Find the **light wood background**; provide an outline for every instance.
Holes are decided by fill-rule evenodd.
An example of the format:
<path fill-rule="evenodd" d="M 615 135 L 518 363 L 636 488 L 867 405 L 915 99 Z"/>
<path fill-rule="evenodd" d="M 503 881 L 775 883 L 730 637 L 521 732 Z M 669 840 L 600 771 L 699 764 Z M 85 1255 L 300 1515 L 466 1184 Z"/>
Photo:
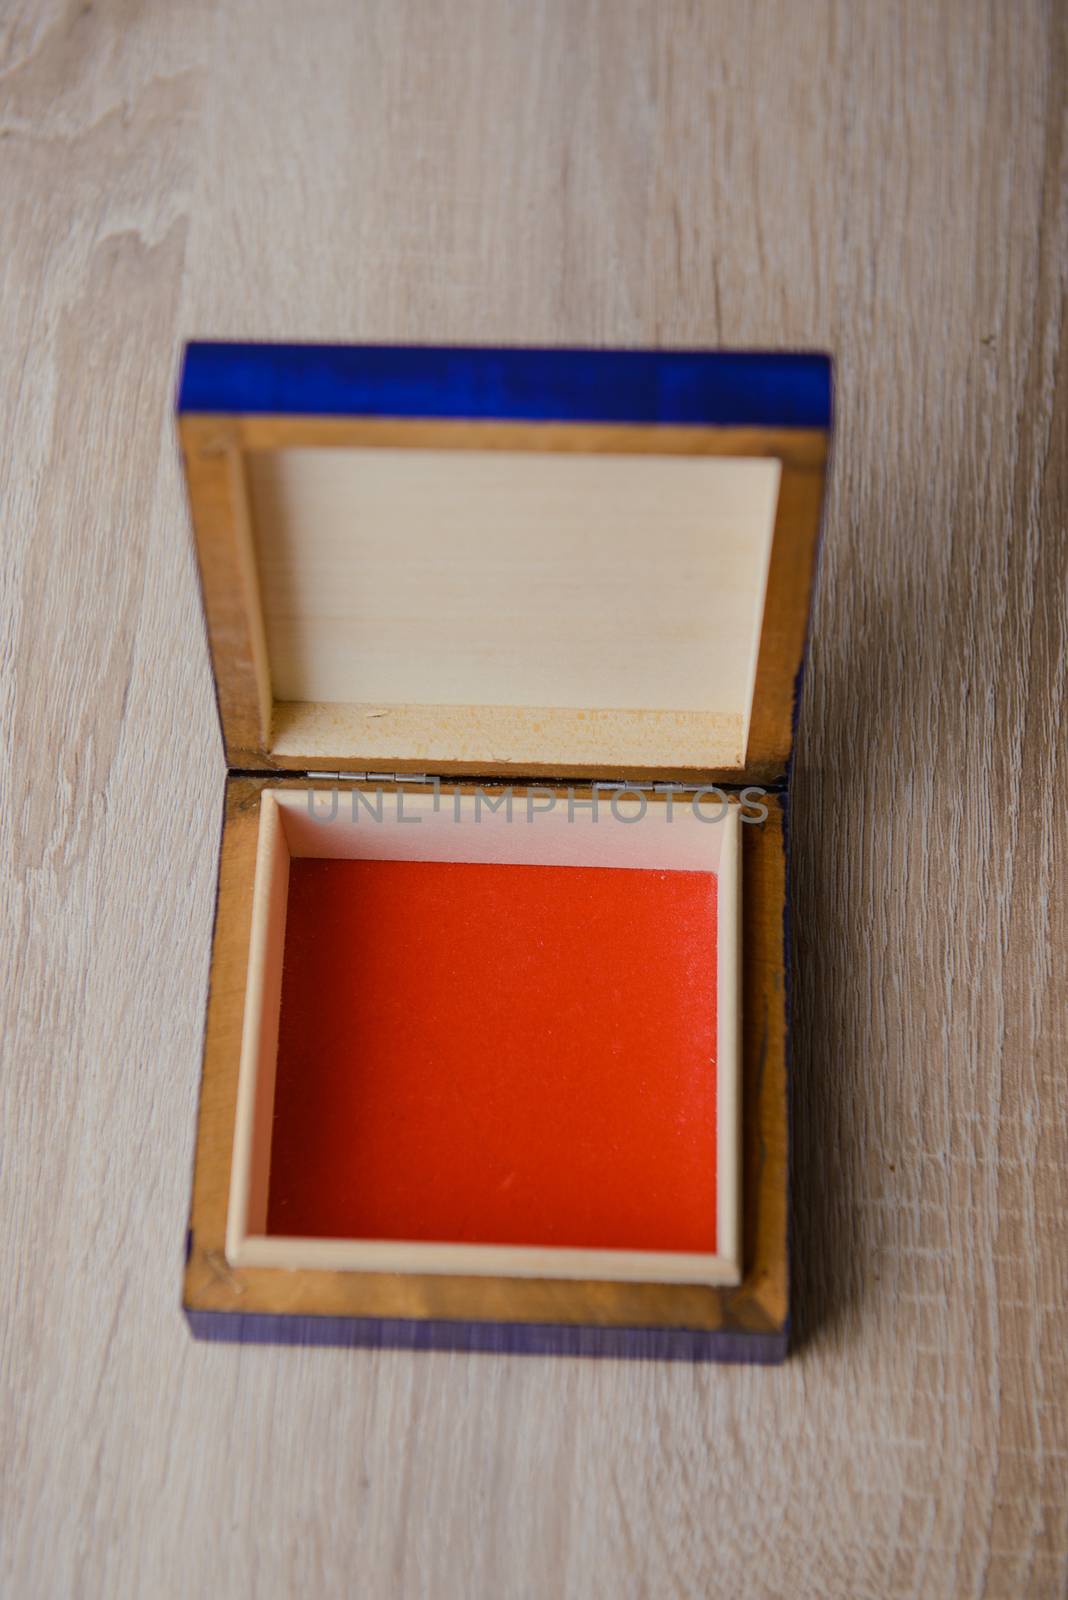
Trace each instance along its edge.
<path fill-rule="evenodd" d="M 498 3 L 15 3 L 1 17 L 0 209 L 4 1050 L 0 1095 L 0 1578 L 4 1596 L 790 1596 L 1062 1596 L 1068 1586 L 1066 651 L 1068 477 L 1066 7 L 1031 4 Z M 223 770 L 169 409 L 179 340 L 188 335 L 825 346 L 838 357 L 838 434 L 796 774 L 796 1296 L 799 1349 L 784 1371 L 195 1346 L 178 1313 Z"/>

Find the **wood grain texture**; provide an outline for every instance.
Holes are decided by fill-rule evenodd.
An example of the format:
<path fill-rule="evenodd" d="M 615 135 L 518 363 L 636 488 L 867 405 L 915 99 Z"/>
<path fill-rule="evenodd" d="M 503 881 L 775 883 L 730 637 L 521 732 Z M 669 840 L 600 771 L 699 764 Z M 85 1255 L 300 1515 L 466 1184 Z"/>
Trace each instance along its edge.
<path fill-rule="evenodd" d="M 1062 1596 L 1068 1583 L 1068 1292 L 1066 755 L 1068 386 L 1063 330 L 1068 224 L 1065 8 L 1034 4 L 764 4 L 477 0 L 459 9 L 395 0 L 294 10 L 282 2 L 41 4 L 9 6 L 0 36 L 5 254 L 0 284 L 3 669 L 4 1059 L 0 1078 L 0 1591 L 12 1595 L 702 1596 Z M 223 771 L 169 407 L 179 342 L 192 336 L 817 346 L 838 357 L 838 426 L 794 786 L 796 1356 L 779 1372 L 403 1352 L 207 1347 L 190 1341 L 178 1308 Z"/>

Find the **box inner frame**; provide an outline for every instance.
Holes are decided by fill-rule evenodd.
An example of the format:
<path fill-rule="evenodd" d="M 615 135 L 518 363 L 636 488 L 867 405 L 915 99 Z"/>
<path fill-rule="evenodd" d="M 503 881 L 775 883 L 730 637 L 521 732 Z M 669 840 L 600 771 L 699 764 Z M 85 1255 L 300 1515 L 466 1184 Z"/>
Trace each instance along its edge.
<path fill-rule="evenodd" d="M 644 801 L 600 796 L 597 818 L 583 806 L 550 805 L 537 791 L 514 795 L 513 811 L 490 810 L 479 793 L 402 794 L 400 819 L 391 810 L 398 796 L 351 791 L 320 796 L 313 815 L 305 792 L 266 789 L 261 796 L 252 926 L 226 1236 L 226 1257 L 232 1266 L 274 1267 L 731 1285 L 740 1278 L 739 1157 L 739 812 L 732 802 L 719 822 L 702 821 L 691 807 L 672 806 L 666 795 Z M 499 862 L 712 871 L 717 878 L 717 1247 L 714 1254 L 337 1239 L 292 1239 L 266 1232 L 289 861 L 294 857 Z"/>
<path fill-rule="evenodd" d="M 271 746 L 276 755 L 342 748 L 356 729 L 363 748 L 370 730 L 399 756 L 438 759 L 441 744 L 476 771 L 525 752 L 526 763 L 576 771 L 591 763 L 643 766 L 697 761 L 708 767 L 741 765 L 747 740 L 781 470 L 778 459 L 647 453 L 615 455 L 539 451 L 306 447 L 250 451 L 245 457 L 250 535 L 272 711 Z"/>

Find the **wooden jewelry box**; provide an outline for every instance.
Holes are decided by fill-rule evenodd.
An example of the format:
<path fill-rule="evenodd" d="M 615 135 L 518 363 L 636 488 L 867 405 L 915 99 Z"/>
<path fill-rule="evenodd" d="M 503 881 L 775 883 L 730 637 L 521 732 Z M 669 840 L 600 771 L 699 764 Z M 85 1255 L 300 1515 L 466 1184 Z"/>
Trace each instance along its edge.
<path fill-rule="evenodd" d="M 190 344 L 179 394 L 179 425 L 228 770 L 183 1305 L 197 1336 L 778 1361 L 788 1340 L 787 781 L 831 426 L 831 365 L 822 355 L 514 349 Z"/>

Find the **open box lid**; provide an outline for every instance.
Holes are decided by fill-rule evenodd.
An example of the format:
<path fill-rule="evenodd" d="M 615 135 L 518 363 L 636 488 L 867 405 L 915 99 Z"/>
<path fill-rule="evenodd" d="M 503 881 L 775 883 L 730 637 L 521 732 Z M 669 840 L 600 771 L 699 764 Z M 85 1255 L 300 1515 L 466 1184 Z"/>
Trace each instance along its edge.
<path fill-rule="evenodd" d="M 238 769 L 734 783 L 779 781 L 790 757 L 796 684 L 803 659 L 831 420 L 831 367 L 826 356 L 801 354 L 192 343 L 187 349 L 177 408 L 227 762 Z"/>

